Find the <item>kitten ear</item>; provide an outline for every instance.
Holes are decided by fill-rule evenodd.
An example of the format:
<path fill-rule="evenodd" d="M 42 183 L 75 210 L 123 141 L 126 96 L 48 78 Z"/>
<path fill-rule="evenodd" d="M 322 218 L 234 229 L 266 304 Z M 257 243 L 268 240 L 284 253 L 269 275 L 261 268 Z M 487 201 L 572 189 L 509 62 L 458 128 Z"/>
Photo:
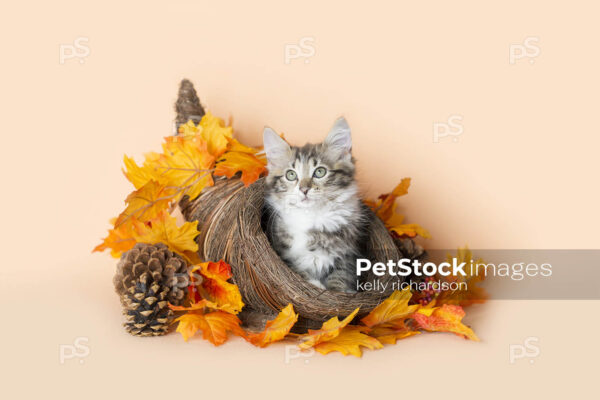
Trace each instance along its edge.
<path fill-rule="evenodd" d="M 330 150 L 337 154 L 341 157 L 346 156 L 350 156 L 352 147 L 351 133 L 349 125 L 344 117 L 341 117 L 336 120 L 324 142 Z"/>
<path fill-rule="evenodd" d="M 291 156 L 291 149 L 288 143 L 283 140 L 274 130 L 269 127 L 265 127 L 263 133 L 263 140 L 264 148 L 267 158 L 268 163 L 274 165 L 285 165 Z"/>

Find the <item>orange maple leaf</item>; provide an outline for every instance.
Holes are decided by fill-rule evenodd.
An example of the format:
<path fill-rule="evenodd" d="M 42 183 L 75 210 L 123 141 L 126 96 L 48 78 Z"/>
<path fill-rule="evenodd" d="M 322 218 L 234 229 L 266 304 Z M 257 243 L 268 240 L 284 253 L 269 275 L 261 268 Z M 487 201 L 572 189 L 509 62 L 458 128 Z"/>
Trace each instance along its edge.
<path fill-rule="evenodd" d="M 234 315 L 223 311 L 215 311 L 208 313 L 201 311 L 191 311 L 175 320 L 178 324 L 176 331 L 182 334 L 185 341 L 194 336 L 197 331 L 201 329 L 203 339 L 207 340 L 217 346 L 222 344 L 228 339 L 228 331 L 243 337 L 244 333 L 240 326 L 241 321 Z"/>
<path fill-rule="evenodd" d="M 339 334 L 335 337 L 331 339 L 317 343 L 314 347 L 315 350 L 322 354 L 327 354 L 333 351 L 337 351 L 345 355 L 352 355 L 358 357 L 362 356 L 361 346 L 366 347 L 372 350 L 381 348 L 384 346 L 375 338 L 363 333 L 363 332 L 369 328 L 362 326 L 355 326 L 349 325 L 342 328 Z"/>
<path fill-rule="evenodd" d="M 321 329 L 317 330 L 309 329 L 307 334 L 299 336 L 302 341 L 298 346 L 302 349 L 307 349 L 313 347 L 318 344 L 332 339 L 338 336 L 342 328 L 349 324 L 359 311 L 357 307 L 354 311 L 343 320 L 339 321 L 338 317 L 334 317 L 323 323 Z"/>
<path fill-rule="evenodd" d="M 365 204 L 370 207 L 385 224 L 389 231 L 398 237 L 414 237 L 418 235 L 424 238 L 432 238 L 428 231 L 417 224 L 403 224 L 404 216 L 396 213 L 396 199 L 407 194 L 411 182 L 411 178 L 403 178 L 399 184 L 394 189 L 391 193 L 380 195 L 377 201 L 370 200 L 366 200 Z"/>
<path fill-rule="evenodd" d="M 235 314 L 240 312 L 244 305 L 238 286 L 227 281 L 231 276 L 231 267 L 222 260 L 218 262 L 207 262 L 201 263 L 193 267 L 192 273 L 197 272 L 203 276 L 201 287 L 204 291 L 209 299 L 218 305 L 220 309 Z"/>
<path fill-rule="evenodd" d="M 233 177 L 236 173 L 241 172 L 241 179 L 246 187 L 257 180 L 266 170 L 266 165 L 264 160 L 258 158 L 254 155 L 246 152 L 234 151 L 228 151 L 218 161 L 214 173 L 215 176 L 225 176 L 229 178 Z"/>
<path fill-rule="evenodd" d="M 396 207 L 395 202 L 398 197 L 408 194 L 408 189 L 410 186 L 411 178 L 403 178 L 401 181 L 394 189 L 391 193 L 384 194 L 379 196 L 375 211 L 377 215 L 384 221 L 389 220 L 392 216 Z"/>
<path fill-rule="evenodd" d="M 259 347 L 265 347 L 274 342 L 282 340 L 289 332 L 298 319 L 298 315 L 294 311 L 292 304 L 288 304 L 277 316 L 275 319 L 267 322 L 264 331 L 257 333 L 246 333 L 246 339 L 252 344 Z"/>
<path fill-rule="evenodd" d="M 133 228 L 131 224 L 125 224 L 116 228 L 110 229 L 107 237 L 103 239 L 102 243 L 96 246 L 93 250 L 93 252 L 100 252 L 109 249 L 111 250 L 111 257 L 120 258 L 122 253 L 129 250 L 134 247 L 136 241 L 133 236 Z M 110 222 L 114 225 L 115 219 Z"/>
<path fill-rule="evenodd" d="M 412 317 L 421 329 L 432 332 L 451 332 L 471 340 L 480 341 L 472 330 L 461 322 L 465 314 L 464 310 L 459 306 L 446 304 L 441 307 L 436 307 L 428 309 L 421 309 L 414 313 Z"/>

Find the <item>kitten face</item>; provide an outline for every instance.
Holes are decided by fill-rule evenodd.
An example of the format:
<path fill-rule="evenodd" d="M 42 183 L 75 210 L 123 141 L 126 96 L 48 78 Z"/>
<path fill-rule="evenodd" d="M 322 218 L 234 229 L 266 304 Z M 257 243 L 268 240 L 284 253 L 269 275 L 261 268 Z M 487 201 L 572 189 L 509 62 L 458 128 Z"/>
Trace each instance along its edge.
<path fill-rule="evenodd" d="M 332 201 L 343 200 L 356 194 L 356 185 L 354 179 L 355 167 L 351 152 L 352 143 L 349 126 L 344 118 L 340 118 L 335 123 L 323 143 L 315 144 L 307 144 L 302 147 L 294 147 L 290 146 L 270 128 L 265 128 L 264 135 L 264 146 L 267 157 L 269 174 L 266 180 L 267 195 L 270 201 L 276 203 L 283 207 L 306 209 L 321 207 Z"/>

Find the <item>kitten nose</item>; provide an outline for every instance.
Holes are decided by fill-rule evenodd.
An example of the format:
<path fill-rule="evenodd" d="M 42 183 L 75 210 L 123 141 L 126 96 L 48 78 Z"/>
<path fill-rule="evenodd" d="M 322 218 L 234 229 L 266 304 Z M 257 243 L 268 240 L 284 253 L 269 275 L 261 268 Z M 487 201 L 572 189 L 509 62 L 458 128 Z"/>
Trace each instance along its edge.
<path fill-rule="evenodd" d="M 306 196 L 308 192 L 310 189 L 310 187 L 300 187 L 300 191 Z"/>

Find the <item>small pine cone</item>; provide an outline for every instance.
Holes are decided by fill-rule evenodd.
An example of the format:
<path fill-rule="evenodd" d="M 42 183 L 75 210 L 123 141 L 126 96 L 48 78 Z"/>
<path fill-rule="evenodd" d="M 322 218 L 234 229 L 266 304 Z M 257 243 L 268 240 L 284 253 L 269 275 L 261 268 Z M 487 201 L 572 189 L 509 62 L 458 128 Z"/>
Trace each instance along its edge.
<path fill-rule="evenodd" d="M 125 327 L 128 332 L 137 336 L 154 336 L 166 334 L 174 313 L 168 308 L 168 303 L 175 305 L 181 305 L 186 297 L 189 280 L 188 268 L 185 260 L 168 249 L 166 245 L 161 243 L 153 245 L 138 243 L 134 248 L 123 254 L 117 268 L 117 272 L 113 280 L 116 291 L 120 297 L 126 319 Z"/>

